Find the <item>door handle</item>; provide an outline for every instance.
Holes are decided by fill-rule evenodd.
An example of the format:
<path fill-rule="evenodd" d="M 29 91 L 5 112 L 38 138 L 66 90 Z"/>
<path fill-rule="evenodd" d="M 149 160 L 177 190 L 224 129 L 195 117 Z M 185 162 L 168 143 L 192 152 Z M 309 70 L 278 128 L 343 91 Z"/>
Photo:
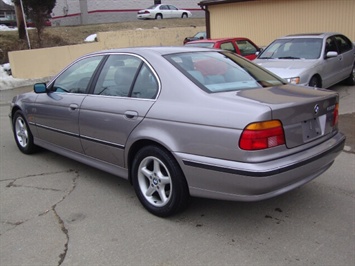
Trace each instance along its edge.
<path fill-rule="evenodd" d="M 126 111 L 124 114 L 126 118 L 131 119 L 137 119 L 138 115 L 138 112 L 134 111 Z"/>
<path fill-rule="evenodd" d="M 73 111 L 76 110 L 79 106 L 76 104 L 70 104 L 69 107 L 69 109 Z"/>

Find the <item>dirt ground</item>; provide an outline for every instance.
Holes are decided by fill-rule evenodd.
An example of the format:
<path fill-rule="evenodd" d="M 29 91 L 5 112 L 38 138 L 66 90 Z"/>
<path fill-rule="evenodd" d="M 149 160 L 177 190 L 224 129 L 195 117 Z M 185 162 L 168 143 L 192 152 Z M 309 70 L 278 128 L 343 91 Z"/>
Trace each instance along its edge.
<path fill-rule="evenodd" d="M 355 118 L 355 113 L 351 113 L 349 114 L 343 114 L 339 116 L 339 130 L 346 135 L 347 139 L 345 145 L 349 147 L 347 151 L 346 147 L 344 150 L 351 153 L 355 153 L 355 122 L 354 124 Z"/>
<path fill-rule="evenodd" d="M 42 47 L 50 47 L 67 45 L 83 43 L 87 36 L 100 32 L 127 30 L 133 30 L 139 28 L 145 29 L 158 28 L 189 27 L 205 26 L 205 18 L 190 18 L 188 19 L 174 19 L 152 20 L 140 20 L 128 22 L 97 24 L 77 26 L 67 26 L 49 27 L 45 28 L 42 39 Z M 10 51 L 23 50 L 28 49 L 27 42 L 26 40 L 19 40 L 17 31 L 2 31 L 0 35 L 0 64 L 8 63 L 8 58 L 7 53 Z M 28 30 L 32 48 L 40 48 L 37 39 L 37 31 L 34 29 Z"/>

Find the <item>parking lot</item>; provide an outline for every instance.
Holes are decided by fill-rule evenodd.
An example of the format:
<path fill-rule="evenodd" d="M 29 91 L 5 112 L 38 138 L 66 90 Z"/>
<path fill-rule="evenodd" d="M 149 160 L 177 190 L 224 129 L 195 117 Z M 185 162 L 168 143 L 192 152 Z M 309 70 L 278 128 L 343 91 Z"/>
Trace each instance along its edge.
<path fill-rule="evenodd" d="M 127 181 L 45 150 L 30 156 L 21 153 L 14 142 L 8 116 L 9 102 L 14 94 L 32 89 L 28 87 L 1 92 L 0 105 L 0 142 L 1 148 L 0 157 L 0 265 L 275 265 L 355 265 L 355 241 L 354 184 L 355 162 L 355 86 L 338 85 L 330 88 L 340 93 L 340 129 L 348 136 L 344 150 L 329 170 L 308 184 L 284 195 L 261 202 L 249 203 L 220 201 L 194 198 L 185 212 L 167 219 L 158 218 L 148 213 L 140 204 L 131 186 Z"/>

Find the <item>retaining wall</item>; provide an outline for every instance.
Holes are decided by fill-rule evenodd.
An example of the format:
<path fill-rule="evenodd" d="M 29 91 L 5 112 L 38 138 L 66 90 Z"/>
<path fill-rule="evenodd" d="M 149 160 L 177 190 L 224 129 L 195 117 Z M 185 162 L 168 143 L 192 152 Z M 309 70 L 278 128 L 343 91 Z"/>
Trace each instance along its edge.
<path fill-rule="evenodd" d="M 13 77 L 24 79 L 32 79 L 50 77 L 56 74 L 71 62 L 77 58 L 83 55 L 91 52 L 109 49 L 128 47 L 147 46 L 181 46 L 185 37 L 192 36 L 199 31 L 204 31 L 206 27 L 178 27 L 180 28 L 134 30 L 111 32 L 101 32 L 97 34 L 97 42 L 66 46 L 38 49 L 17 51 L 9 52 L 9 59 Z"/>

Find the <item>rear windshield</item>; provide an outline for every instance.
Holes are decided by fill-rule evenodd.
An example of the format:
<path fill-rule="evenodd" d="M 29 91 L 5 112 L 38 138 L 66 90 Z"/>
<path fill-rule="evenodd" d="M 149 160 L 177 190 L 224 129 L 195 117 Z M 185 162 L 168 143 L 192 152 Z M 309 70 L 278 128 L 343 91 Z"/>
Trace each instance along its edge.
<path fill-rule="evenodd" d="M 193 43 L 189 42 L 184 45 L 186 46 L 200 47 L 209 48 L 213 48 L 214 44 L 215 43 L 209 42 L 201 42 Z"/>
<path fill-rule="evenodd" d="M 285 84 L 285 81 L 278 77 L 266 71 L 248 60 L 229 52 L 214 51 L 206 52 L 191 52 L 165 55 L 165 58 L 169 61 L 185 75 L 201 88 L 206 91 L 211 93 L 218 92 L 234 91 L 241 90 L 275 86 Z"/>

